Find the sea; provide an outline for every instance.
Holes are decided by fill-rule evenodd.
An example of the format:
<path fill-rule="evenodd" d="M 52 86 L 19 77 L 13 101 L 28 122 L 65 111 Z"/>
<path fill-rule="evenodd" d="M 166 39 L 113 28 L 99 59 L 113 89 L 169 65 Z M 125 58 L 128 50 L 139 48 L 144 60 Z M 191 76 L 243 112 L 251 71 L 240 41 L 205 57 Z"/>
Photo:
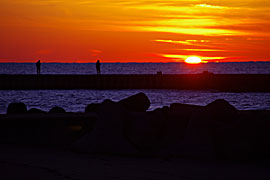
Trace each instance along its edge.
<path fill-rule="evenodd" d="M 22 102 L 26 104 L 28 108 L 38 108 L 48 112 L 53 106 L 59 106 L 70 112 L 83 112 L 86 106 L 91 103 L 99 103 L 107 99 L 117 101 L 135 94 L 141 92 L 145 93 L 149 97 L 151 104 L 149 110 L 153 110 L 164 106 L 168 106 L 173 103 L 180 103 L 200 105 L 205 105 L 217 99 L 224 99 L 240 110 L 270 110 L 270 93 L 259 93 L 255 92 L 239 93 L 224 92 L 175 90 L 137 90 L 132 90 L 0 90 L 0 113 L 2 114 L 6 112 L 8 104 L 12 102 Z M 226 63 L 205 63 L 193 65 L 182 63 L 101 63 L 101 74 L 155 74 L 158 72 L 165 74 L 194 74 L 201 73 L 205 71 L 211 72 L 215 74 L 270 74 L 270 62 L 230 62 Z M 95 63 L 41 63 L 41 74 L 96 74 Z M 0 74 L 36 74 L 36 67 L 34 63 L 0 63 Z"/>

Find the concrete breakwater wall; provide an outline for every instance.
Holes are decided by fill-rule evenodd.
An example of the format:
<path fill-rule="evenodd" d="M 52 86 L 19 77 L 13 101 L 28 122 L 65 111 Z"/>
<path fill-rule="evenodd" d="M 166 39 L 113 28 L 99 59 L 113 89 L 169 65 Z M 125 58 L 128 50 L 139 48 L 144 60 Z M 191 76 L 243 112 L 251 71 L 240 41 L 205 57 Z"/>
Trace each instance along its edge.
<path fill-rule="evenodd" d="M 164 74 L 132 75 L 59 75 L 0 75 L 0 90 L 26 90 L 49 89 L 168 89 L 191 90 L 214 90 L 221 91 L 244 92 L 270 92 L 270 74 L 218 74 L 205 73 L 201 74 Z"/>

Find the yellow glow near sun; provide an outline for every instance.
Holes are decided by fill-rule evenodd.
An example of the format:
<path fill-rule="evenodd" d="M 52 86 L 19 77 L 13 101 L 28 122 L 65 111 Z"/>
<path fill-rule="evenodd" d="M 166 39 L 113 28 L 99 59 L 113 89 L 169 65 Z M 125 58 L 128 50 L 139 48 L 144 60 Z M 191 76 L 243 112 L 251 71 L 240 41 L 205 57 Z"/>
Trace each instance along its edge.
<path fill-rule="evenodd" d="M 192 57 L 188 57 L 185 61 L 186 63 L 191 64 L 198 64 L 202 62 L 201 58 L 194 56 L 190 56 Z"/>

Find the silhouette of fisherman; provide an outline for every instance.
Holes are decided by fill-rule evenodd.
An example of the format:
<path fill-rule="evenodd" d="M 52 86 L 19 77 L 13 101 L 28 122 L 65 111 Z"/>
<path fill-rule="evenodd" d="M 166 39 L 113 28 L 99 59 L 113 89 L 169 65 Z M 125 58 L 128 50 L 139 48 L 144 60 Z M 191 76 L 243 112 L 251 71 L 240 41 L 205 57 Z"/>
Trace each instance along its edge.
<path fill-rule="evenodd" d="M 100 74 L 100 62 L 101 61 L 97 60 L 96 65 L 97 74 Z"/>
<path fill-rule="evenodd" d="M 39 59 L 37 63 L 36 61 L 36 65 L 37 73 L 39 76 L 40 72 L 41 63 Z"/>

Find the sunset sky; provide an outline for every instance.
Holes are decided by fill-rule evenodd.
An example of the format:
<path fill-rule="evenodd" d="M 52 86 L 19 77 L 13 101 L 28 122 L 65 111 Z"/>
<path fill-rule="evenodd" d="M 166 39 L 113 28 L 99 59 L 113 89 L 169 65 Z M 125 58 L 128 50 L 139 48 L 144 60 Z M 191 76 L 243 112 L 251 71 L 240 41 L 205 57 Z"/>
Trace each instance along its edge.
<path fill-rule="evenodd" d="M 190 56 L 197 56 L 208 62 L 241 61 L 270 61 L 270 0 L 168 0 L 164 1 L 158 0 L 0 0 L 0 62 L 35 62 L 38 58 L 43 62 L 95 62 L 98 58 L 103 62 L 181 62 Z"/>

